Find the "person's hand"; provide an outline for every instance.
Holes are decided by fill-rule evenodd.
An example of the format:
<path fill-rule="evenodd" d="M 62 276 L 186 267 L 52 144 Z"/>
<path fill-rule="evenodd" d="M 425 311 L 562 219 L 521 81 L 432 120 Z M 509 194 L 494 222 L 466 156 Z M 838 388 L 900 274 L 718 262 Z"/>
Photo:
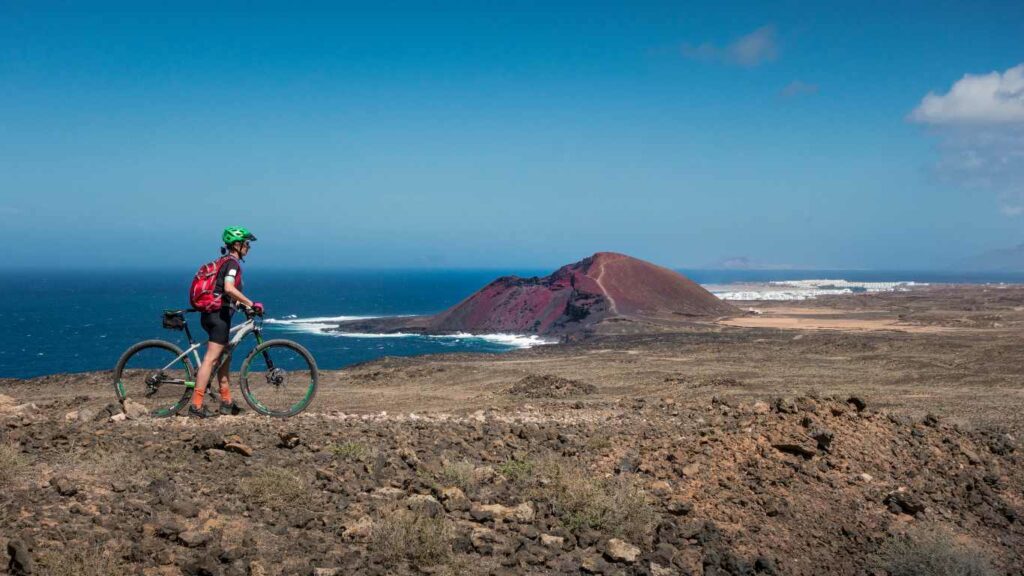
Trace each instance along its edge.
<path fill-rule="evenodd" d="M 251 308 L 256 315 L 263 316 L 264 314 L 264 307 L 262 303 L 258 302 L 254 302 Z"/>

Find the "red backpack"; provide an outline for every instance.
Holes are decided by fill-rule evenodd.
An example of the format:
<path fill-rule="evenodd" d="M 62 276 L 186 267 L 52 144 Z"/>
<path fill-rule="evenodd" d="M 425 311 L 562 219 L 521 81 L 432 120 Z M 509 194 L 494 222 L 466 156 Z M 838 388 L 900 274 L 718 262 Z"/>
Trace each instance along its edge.
<path fill-rule="evenodd" d="M 216 292 L 217 279 L 222 266 L 229 260 L 238 261 L 232 256 L 228 255 L 202 265 L 197 272 L 192 281 L 189 294 L 191 306 L 197 310 L 204 312 L 214 312 L 219 311 L 223 304 L 223 294 Z M 241 270 L 239 270 L 239 282 Z"/>

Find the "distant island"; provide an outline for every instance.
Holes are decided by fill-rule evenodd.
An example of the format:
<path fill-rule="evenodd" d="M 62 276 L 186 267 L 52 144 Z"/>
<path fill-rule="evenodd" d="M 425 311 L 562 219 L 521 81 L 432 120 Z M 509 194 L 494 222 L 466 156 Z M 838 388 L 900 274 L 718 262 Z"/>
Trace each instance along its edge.
<path fill-rule="evenodd" d="M 514 276 L 500 277 L 448 310 L 432 316 L 378 318 L 341 322 L 332 330 L 349 332 L 445 334 L 460 333 L 506 333 L 569 337 L 579 335 L 610 319 L 618 318 L 677 319 L 718 318 L 740 314 L 740 310 L 718 298 L 696 283 L 675 271 L 620 253 L 600 252 L 575 263 L 566 265 L 547 276 L 526 278 Z"/>

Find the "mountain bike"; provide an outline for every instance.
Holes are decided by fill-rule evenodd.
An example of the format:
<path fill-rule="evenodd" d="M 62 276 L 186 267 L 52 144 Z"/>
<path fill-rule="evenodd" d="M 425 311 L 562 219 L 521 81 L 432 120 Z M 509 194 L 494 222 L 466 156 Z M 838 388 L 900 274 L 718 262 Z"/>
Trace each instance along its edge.
<path fill-rule="evenodd" d="M 257 343 L 243 361 L 239 376 L 240 389 L 247 404 L 258 413 L 282 418 L 296 415 L 308 407 L 317 392 L 318 370 L 312 355 L 298 343 L 284 339 L 262 340 L 263 318 L 252 309 L 245 309 L 246 321 L 230 329 L 231 338 L 213 369 L 207 389 L 214 396 L 210 384 L 216 380 L 219 367 L 225 361 L 230 361 L 231 354 L 248 335 L 253 334 Z M 129 347 L 120 358 L 114 371 L 114 386 L 118 400 L 122 403 L 129 398 L 144 405 L 152 416 L 163 417 L 178 414 L 190 401 L 195 385 L 196 366 L 202 365 L 198 350 L 201 344 L 193 339 L 184 315 L 198 311 L 192 308 L 180 310 L 164 310 L 162 327 L 184 332 L 189 344 L 185 350 L 170 342 L 162 340 L 146 340 Z"/>

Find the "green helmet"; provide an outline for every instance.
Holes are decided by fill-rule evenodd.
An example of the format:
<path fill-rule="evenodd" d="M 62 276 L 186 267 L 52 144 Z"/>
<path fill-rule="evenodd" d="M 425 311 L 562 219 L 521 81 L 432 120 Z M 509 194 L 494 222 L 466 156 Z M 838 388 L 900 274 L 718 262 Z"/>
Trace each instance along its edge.
<path fill-rule="evenodd" d="M 224 228 L 222 236 L 223 241 L 227 246 L 235 242 L 250 241 L 255 241 L 256 237 L 244 227 L 236 226 Z"/>

